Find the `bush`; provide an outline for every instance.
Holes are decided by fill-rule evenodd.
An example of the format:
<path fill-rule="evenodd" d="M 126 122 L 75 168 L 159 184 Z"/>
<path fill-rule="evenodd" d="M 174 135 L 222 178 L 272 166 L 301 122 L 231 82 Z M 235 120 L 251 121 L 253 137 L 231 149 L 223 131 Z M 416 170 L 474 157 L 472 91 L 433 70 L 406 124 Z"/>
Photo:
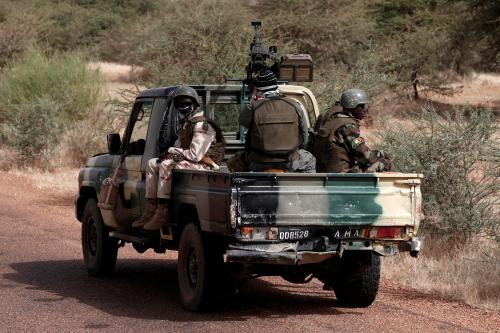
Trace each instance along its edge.
<path fill-rule="evenodd" d="M 40 15 L 34 14 L 29 11 L 9 3 L 0 3 L 0 70 L 11 59 L 16 55 L 22 53 L 33 44 L 37 37 L 44 28 L 45 24 Z"/>
<path fill-rule="evenodd" d="M 85 57 L 80 53 L 59 53 L 49 56 L 38 48 L 33 48 L 17 61 L 11 63 L 7 68 L 0 83 L 0 98 L 3 102 L 0 106 L 0 119 L 4 119 L 2 125 L 3 141 L 14 148 L 19 153 L 19 163 L 24 164 L 37 165 L 50 169 L 50 156 L 59 141 L 60 135 L 66 130 L 73 128 L 77 122 L 87 118 L 96 108 L 101 92 L 101 80 L 97 73 L 86 70 Z"/>
<path fill-rule="evenodd" d="M 83 1 L 63 0 L 58 0 L 55 6 L 52 0 L 43 0 L 36 3 L 34 9 L 38 12 L 43 13 L 45 17 L 45 21 L 49 22 L 46 32 L 39 39 L 54 49 L 60 51 L 64 51 L 73 50 L 77 48 L 85 48 L 95 50 L 99 55 L 99 45 L 108 32 L 119 26 L 125 25 L 129 25 L 130 21 L 152 10 L 158 6 L 154 0 L 110 0 L 106 1 L 102 0 Z"/>
<path fill-rule="evenodd" d="M 161 85 L 191 83 L 222 83 L 226 77 L 233 78 L 240 78 L 244 76 L 245 65 L 248 60 L 248 51 L 251 38 L 248 11 L 245 11 L 242 2 L 209 0 L 205 1 L 187 0 L 180 2 L 172 1 L 168 3 L 168 11 L 163 11 L 161 16 L 156 13 L 146 15 L 138 22 L 123 27 L 109 36 L 103 50 L 105 56 L 110 57 L 117 61 L 131 63 L 146 67 L 149 73 L 148 85 Z M 126 49 L 126 53 L 121 52 Z"/>
<path fill-rule="evenodd" d="M 394 170 L 398 171 L 423 173 L 425 177 L 422 187 L 423 202 L 425 217 L 424 231 L 439 230 L 453 237 L 469 238 L 475 234 L 498 236 L 498 205 L 500 201 L 500 148 L 498 136 L 498 125 L 491 110 L 481 107 L 457 108 L 439 115 L 431 104 L 423 108 L 421 116 L 408 126 L 396 126 L 382 133 L 381 148 L 392 153 Z"/>

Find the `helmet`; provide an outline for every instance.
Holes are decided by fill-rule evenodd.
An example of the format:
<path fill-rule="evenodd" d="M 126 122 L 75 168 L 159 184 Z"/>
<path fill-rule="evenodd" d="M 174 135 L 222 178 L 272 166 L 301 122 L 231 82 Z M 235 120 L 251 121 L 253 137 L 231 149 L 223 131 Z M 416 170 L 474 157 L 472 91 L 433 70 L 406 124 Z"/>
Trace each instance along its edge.
<path fill-rule="evenodd" d="M 196 107 L 200 107 L 200 101 L 199 97 L 197 93 L 192 87 L 186 86 L 179 86 L 176 90 L 174 94 L 174 101 L 175 103 L 175 99 L 182 96 L 186 96 L 192 98 Z"/>
<path fill-rule="evenodd" d="M 342 93 L 340 101 L 340 105 L 344 108 L 349 109 L 354 109 L 357 105 L 364 104 L 368 104 L 368 97 L 365 91 L 360 89 L 348 89 Z"/>

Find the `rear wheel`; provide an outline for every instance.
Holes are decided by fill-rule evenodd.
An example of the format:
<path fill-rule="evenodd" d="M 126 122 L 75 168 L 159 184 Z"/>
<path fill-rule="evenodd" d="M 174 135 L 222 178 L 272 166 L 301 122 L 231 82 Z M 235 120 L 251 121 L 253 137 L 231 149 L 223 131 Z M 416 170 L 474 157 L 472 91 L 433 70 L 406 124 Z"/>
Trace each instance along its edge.
<path fill-rule="evenodd" d="M 223 269 L 223 260 L 222 253 L 215 248 L 209 245 L 207 241 L 203 239 L 201 233 L 196 225 L 190 223 L 184 229 L 182 233 L 179 246 L 178 265 L 178 280 L 180 295 L 183 307 L 189 311 L 201 311 L 206 310 L 210 307 L 213 308 L 220 304 L 221 298 L 220 286 L 222 285 L 221 280 Z"/>
<path fill-rule="evenodd" d="M 104 224 L 99 210 L 94 199 L 88 199 L 83 213 L 82 226 L 82 246 L 84 261 L 88 273 L 94 276 L 107 276 L 113 273 L 116 263 L 118 247 L 118 240 L 110 238 L 107 230 Z"/>
<path fill-rule="evenodd" d="M 345 269 L 348 271 L 344 280 L 344 282 L 334 284 L 333 286 L 337 299 L 341 305 L 352 307 L 367 307 L 373 303 L 377 296 L 380 279 L 380 271 L 381 261 L 379 256 L 372 253 L 363 253 L 365 257 L 360 257 L 356 256 L 348 258 Z"/>

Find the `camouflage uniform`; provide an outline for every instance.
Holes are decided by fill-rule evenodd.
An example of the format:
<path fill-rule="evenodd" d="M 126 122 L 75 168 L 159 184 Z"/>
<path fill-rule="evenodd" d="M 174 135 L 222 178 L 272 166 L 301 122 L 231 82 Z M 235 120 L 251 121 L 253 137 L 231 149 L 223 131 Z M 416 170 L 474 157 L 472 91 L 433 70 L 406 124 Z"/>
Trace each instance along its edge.
<path fill-rule="evenodd" d="M 356 119 L 348 112 L 339 107 L 334 107 L 319 117 L 315 126 L 316 136 L 312 151 L 317 158 L 317 163 L 316 167 L 318 172 L 381 172 L 389 169 L 389 159 L 381 152 L 376 150 L 372 150 L 367 146 L 363 137 L 361 137 L 359 120 Z"/>
<path fill-rule="evenodd" d="M 170 199 L 171 188 L 172 170 L 177 169 L 209 170 L 212 168 L 208 165 L 200 162 L 216 139 L 216 133 L 213 127 L 207 121 L 199 121 L 194 126 L 192 139 L 188 147 L 182 148 L 182 132 L 189 124 L 188 120 L 197 117 L 202 117 L 204 112 L 198 112 L 189 116 L 186 120 L 181 123 L 181 128 L 179 137 L 174 144 L 174 146 L 168 149 L 167 159 L 163 160 L 155 158 L 149 160 L 148 164 L 146 180 L 146 199 L 152 199 L 161 198 Z"/>

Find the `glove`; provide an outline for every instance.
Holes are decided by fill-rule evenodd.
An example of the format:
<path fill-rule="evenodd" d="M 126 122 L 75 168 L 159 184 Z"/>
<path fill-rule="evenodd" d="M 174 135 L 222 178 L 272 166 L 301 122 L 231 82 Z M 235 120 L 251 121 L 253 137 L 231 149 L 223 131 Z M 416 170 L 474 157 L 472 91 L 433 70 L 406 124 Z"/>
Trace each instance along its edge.
<path fill-rule="evenodd" d="M 175 162 L 179 162 L 183 160 L 184 160 L 184 156 L 179 150 L 179 148 L 171 147 L 168 150 L 168 152 L 169 158 L 173 159 Z"/>

